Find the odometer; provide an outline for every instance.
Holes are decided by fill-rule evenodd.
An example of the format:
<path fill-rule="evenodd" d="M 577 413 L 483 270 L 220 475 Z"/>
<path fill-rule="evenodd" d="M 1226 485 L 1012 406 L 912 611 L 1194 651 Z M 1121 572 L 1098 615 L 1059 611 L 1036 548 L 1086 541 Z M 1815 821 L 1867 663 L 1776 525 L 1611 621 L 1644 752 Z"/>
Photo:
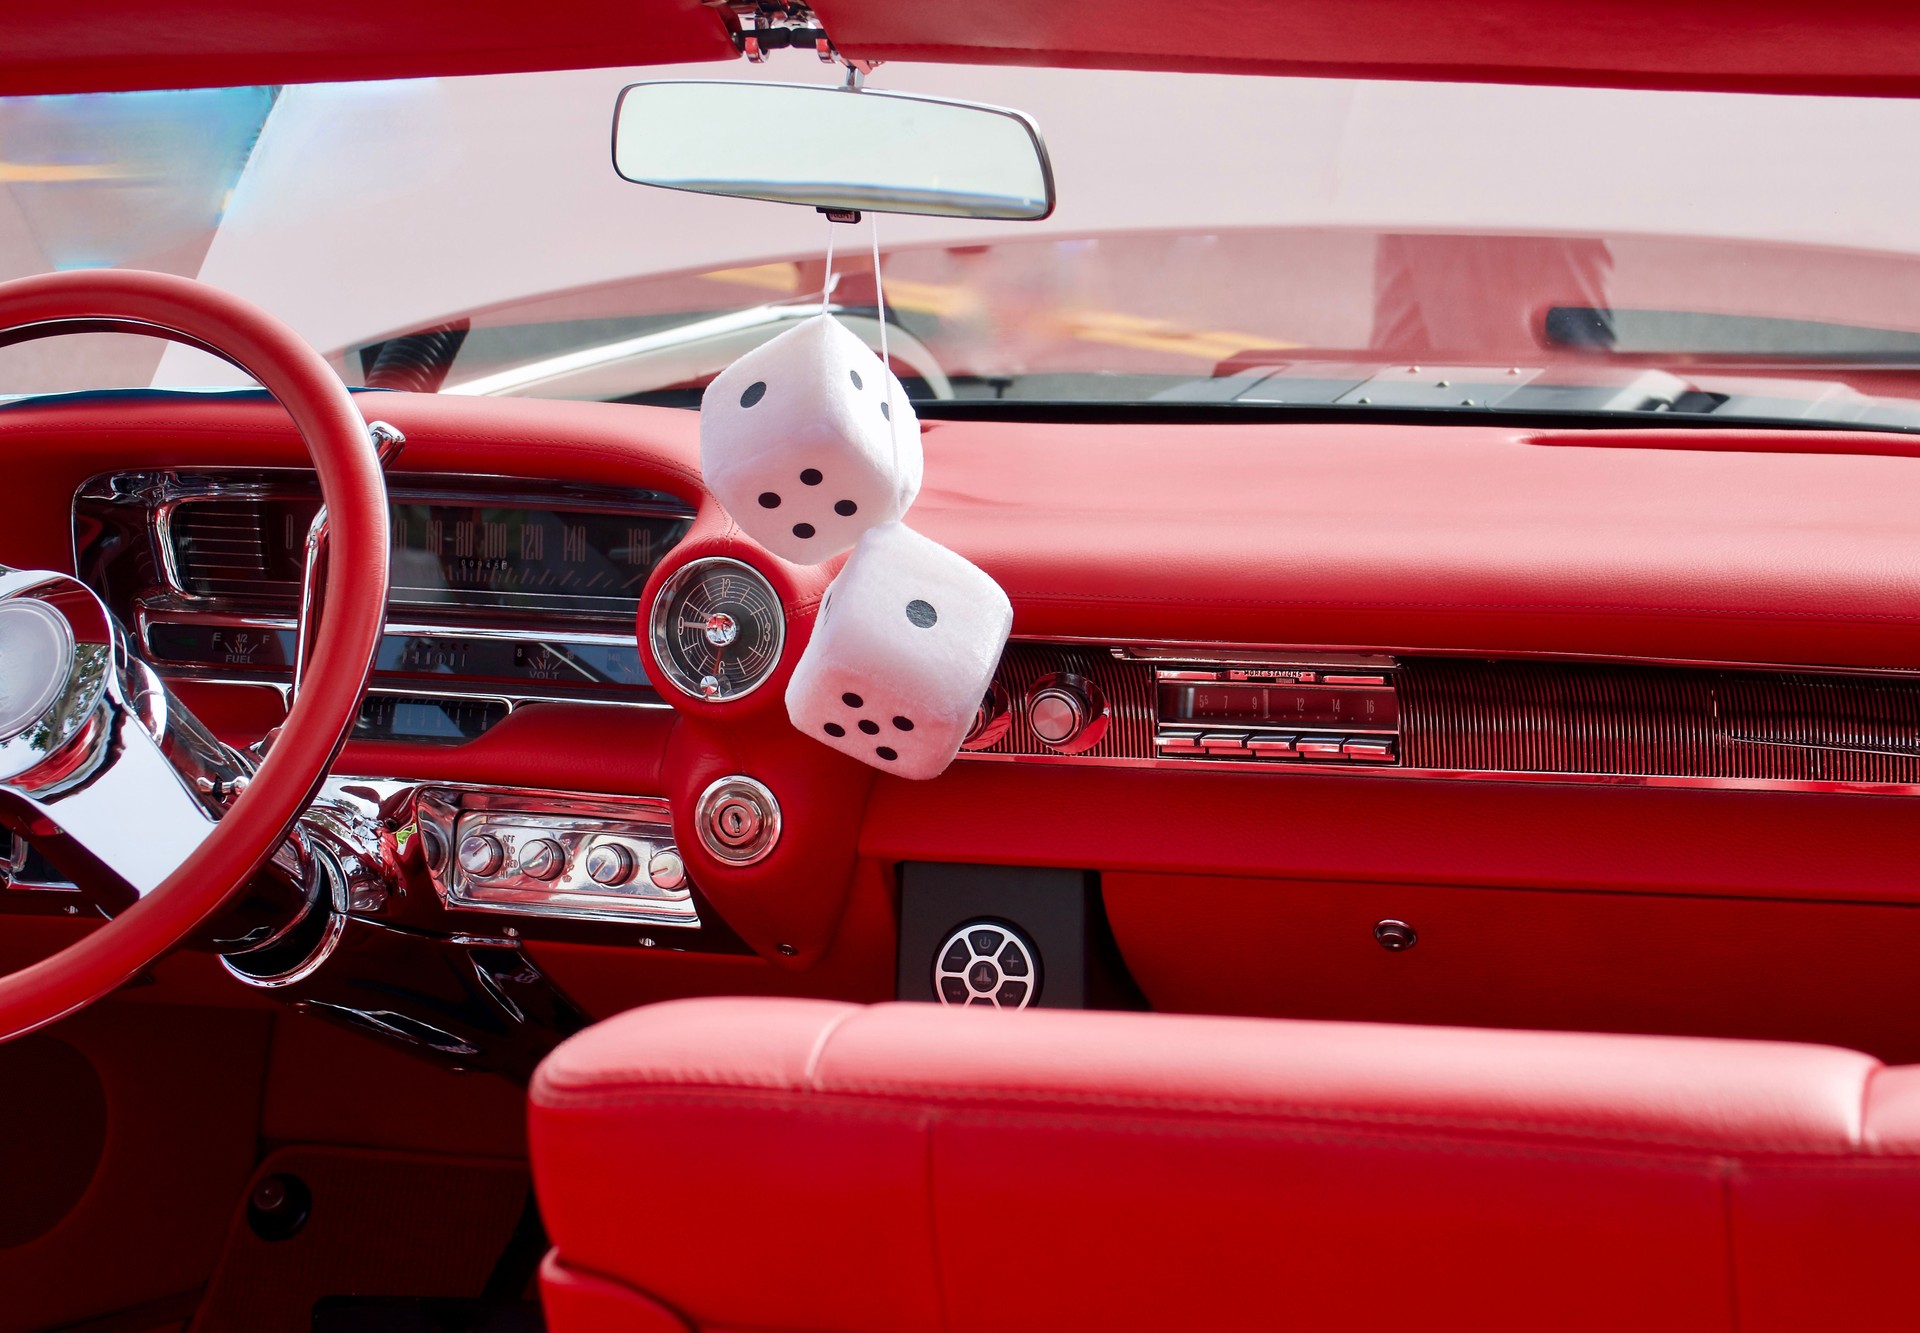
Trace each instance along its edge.
<path fill-rule="evenodd" d="M 649 620 L 651 646 L 661 671 L 671 685 L 690 697 L 723 702 L 749 694 L 765 682 L 777 667 L 784 642 L 784 613 L 776 594 L 763 577 L 749 565 L 728 558 L 714 557 L 690 562 L 665 581 L 652 607 Z"/>

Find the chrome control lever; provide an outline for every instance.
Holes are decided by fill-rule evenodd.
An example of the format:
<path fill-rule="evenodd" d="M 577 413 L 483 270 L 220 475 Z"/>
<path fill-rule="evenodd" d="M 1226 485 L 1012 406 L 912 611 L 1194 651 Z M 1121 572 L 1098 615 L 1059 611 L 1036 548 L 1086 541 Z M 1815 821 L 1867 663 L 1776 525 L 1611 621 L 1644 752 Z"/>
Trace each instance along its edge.
<path fill-rule="evenodd" d="M 324 591 L 330 542 L 330 522 L 327 508 L 322 504 L 310 525 L 306 539 L 297 620 L 290 701 L 298 698 L 309 665 L 320 617 L 324 612 Z M 383 472 L 398 458 L 405 444 L 405 436 L 399 429 L 384 421 L 373 421 L 367 429 Z"/>

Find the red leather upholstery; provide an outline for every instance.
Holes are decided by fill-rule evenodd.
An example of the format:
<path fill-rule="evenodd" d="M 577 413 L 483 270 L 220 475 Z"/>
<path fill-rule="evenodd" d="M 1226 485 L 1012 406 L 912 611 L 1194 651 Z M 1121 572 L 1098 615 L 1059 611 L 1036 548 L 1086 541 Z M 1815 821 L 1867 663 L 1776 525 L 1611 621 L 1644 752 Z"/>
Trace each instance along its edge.
<path fill-rule="evenodd" d="M 631 1012 L 576 1037 L 549 1057 L 532 1089 L 532 1164 L 555 1250 L 546 1271 L 554 1333 L 631 1327 L 651 1301 L 701 1330 L 1005 1330 L 1217 1328 L 1719 1330 L 1912 1327 L 1920 1313 L 1903 1277 L 1920 1247 L 1920 1070 L 1889 1070 L 1858 1054 L 1818 1046 L 1101 1013 L 952 1011 L 925 1006 L 730 999 L 677 1002 Z"/>

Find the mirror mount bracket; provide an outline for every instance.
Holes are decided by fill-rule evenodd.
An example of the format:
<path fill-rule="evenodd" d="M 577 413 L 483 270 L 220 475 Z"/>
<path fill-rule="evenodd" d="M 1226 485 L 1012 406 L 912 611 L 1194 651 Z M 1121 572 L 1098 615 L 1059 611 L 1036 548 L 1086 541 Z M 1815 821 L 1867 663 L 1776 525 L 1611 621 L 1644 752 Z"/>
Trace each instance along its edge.
<path fill-rule="evenodd" d="M 773 49 L 812 49 L 823 64 L 841 63 L 849 70 L 848 88 L 857 92 L 860 80 L 880 62 L 853 60 L 841 54 L 821 22 L 804 0 L 703 0 L 720 13 L 737 50 L 752 63 L 764 63 Z"/>
<path fill-rule="evenodd" d="M 862 212 L 858 210 L 820 207 L 815 210 L 825 217 L 829 222 L 851 224 L 858 224 L 862 219 Z"/>

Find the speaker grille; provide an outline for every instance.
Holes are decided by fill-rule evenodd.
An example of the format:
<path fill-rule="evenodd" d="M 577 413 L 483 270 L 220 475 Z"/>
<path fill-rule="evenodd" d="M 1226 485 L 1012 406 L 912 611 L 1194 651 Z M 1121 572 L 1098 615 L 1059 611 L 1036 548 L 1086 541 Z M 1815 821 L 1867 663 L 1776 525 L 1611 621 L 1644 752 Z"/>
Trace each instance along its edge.
<path fill-rule="evenodd" d="M 1920 783 L 1920 683 L 1911 679 L 1583 664 L 1416 659 L 1405 662 L 1398 678 L 1402 709 L 1401 761 L 1409 767 L 1450 770 L 1881 783 Z"/>

